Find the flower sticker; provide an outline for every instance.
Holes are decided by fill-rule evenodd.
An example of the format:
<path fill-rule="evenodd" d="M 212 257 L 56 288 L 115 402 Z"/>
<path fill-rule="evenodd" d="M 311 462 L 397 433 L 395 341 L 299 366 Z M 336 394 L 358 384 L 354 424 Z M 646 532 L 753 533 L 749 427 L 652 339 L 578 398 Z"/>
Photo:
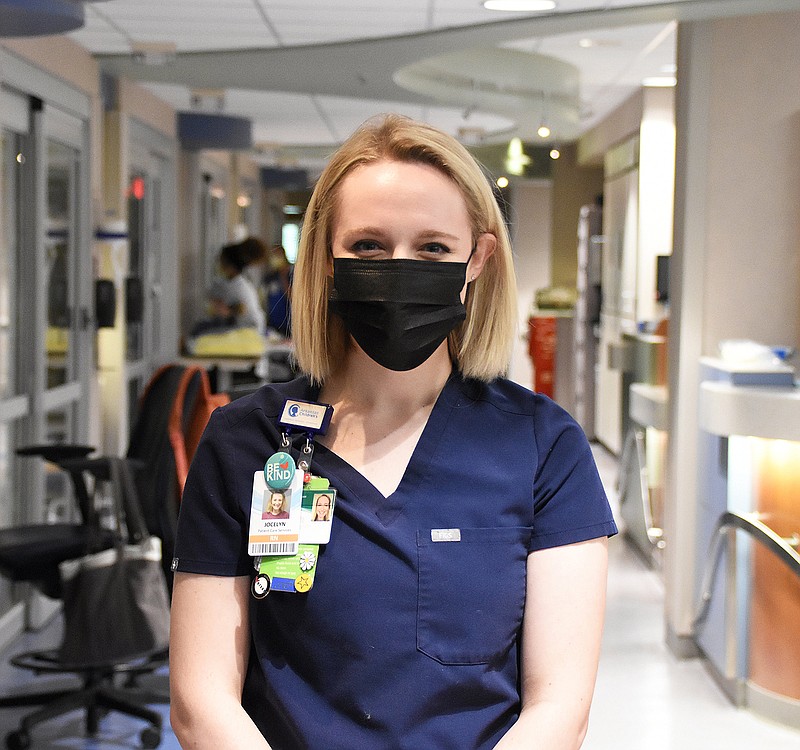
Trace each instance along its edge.
<path fill-rule="evenodd" d="M 299 558 L 299 565 L 300 569 L 304 571 L 308 571 L 312 569 L 315 565 L 316 561 L 316 555 L 310 551 L 306 551 L 301 554 Z"/>

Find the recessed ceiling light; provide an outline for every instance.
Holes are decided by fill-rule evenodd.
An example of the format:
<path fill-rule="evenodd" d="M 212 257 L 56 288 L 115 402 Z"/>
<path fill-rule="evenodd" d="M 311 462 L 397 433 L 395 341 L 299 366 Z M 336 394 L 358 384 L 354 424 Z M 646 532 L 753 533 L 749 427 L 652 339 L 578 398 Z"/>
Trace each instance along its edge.
<path fill-rule="evenodd" d="M 556 3 L 552 0 L 484 0 L 483 5 L 486 10 L 518 12 L 545 11 L 555 9 Z"/>
<path fill-rule="evenodd" d="M 582 38 L 578 41 L 578 45 L 582 48 L 590 48 L 596 46 L 597 44 L 595 41 L 589 38 Z"/>

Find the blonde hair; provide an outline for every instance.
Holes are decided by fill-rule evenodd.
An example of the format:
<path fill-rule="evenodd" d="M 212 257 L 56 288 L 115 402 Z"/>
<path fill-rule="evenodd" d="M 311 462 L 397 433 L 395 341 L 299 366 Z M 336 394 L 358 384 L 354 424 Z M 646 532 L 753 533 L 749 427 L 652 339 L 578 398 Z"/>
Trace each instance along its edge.
<path fill-rule="evenodd" d="M 470 284 L 466 300 L 467 318 L 448 336 L 449 350 L 456 366 L 464 376 L 489 381 L 506 373 L 517 320 L 516 285 L 510 240 L 503 217 L 488 180 L 475 160 L 457 140 L 435 128 L 399 115 L 390 114 L 369 120 L 357 129 L 334 154 L 319 178 L 306 211 L 292 287 L 292 335 L 298 368 L 321 384 L 344 358 L 348 337 L 341 320 L 328 312 L 329 275 L 333 224 L 337 209 L 338 189 L 343 179 L 359 166 L 384 160 L 426 164 L 437 169 L 457 185 L 465 201 L 471 224 L 473 241 L 486 232 L 498 238 L 495 252 L 488 258 L 479 278 Z"/>

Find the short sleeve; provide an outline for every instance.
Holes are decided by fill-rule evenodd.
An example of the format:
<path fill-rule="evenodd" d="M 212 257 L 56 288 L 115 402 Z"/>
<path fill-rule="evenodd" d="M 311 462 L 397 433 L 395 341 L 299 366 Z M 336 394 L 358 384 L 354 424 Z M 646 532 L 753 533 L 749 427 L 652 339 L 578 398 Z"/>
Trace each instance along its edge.
<path fill-rule="evenodd" d="M 535 439 L 539 458 L 534 481 L 534 510 L 533 531 L 530 547 L 531 551 L 565 545 L 616 534 L 617 528 L 587 439 L 582 429 L 568 413 L 549 399 L 542 398 L 537 404 L 534 414 Z"/>
<path fill-rule="evenodd" d="M 225 410 L 217 409 L 212 415 L 200 441 L 189 471 L 180 509 L 174 557 L 172 566 L 175 571 L 225 576 L 247 575 L 252 569 L 252 561 L 247 555 L 247 516 L 236 497 L 242 490 L 236 484 L 240 478 L 234 470 L 228 447 Z"/>

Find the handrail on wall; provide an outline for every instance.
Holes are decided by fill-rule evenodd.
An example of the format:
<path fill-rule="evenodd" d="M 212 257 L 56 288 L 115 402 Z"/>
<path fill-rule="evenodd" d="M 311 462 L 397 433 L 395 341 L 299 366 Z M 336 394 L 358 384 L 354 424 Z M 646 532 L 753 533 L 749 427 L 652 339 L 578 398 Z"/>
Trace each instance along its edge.
<path fill-rule="evenodd" d="M 655 547 L 659 548 L 663 546 L 663 530 L 654 526 L 650 495 L 645 449 L 645 433 L 641 428 L 631 427 L 628 432 L 623 448 L 620 466 L 624 468 L 619 473 L 620 478 L 618 488 L 620 500 L 624 501 L 627 496 L 628 464 L 631 460 L 631 456 L 635 454 L 641 501 L 645 528 L 649 542 Z"/>
<path fill-rule="evenodd" d="M 728 537 L 729 531 L 742 530 L 776 556 L 800 579 L 800 556 L 793 546 L 760 520 L 757 513 L 744 514 L 730 511 L 720 514 L 713 536 L 712 547 L 709 553 L 702 583 L 700 604 L 692 626 L 695 631 L 703 625 L 708 614 L 713 593 L 712 587 L 723 548 L 723 543 Z"/>

